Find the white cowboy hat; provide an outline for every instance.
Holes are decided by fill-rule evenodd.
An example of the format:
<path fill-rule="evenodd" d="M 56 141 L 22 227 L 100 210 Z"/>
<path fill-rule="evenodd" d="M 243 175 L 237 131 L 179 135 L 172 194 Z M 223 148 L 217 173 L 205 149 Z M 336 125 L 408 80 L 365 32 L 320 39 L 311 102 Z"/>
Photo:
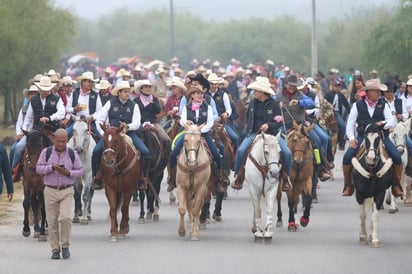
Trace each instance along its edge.
<path fill-rule="evenodd" d="M 406 86 L 412 86 L 412 79 L 410 79 L 406 82 Z"/>
<path fill-rule="evenodd" d="M 125 71 L 122 75 L 122 77 L 132 77 L 131 73 L 129 71 Z"/>
<path fill-rule="evenodd" d="M 183 91 L 184 92 L 188 91 L 187 90 L 186 86 L 185 86 L 183 81 L 179 78 L 177 77 L 173 77 L 173 79 L 169 81 L 167 81 L 167 85 L 168 87 L 175 86 L 181 88 Z"/>
<path fill-rule="evenodd" d="M 73 81 L 71 77 L 69 76 L 64 76 L 60 81 L 59 79 L 59 83 L 63 85 L 72 85 L 73 83 Z"/>
<path fill-rule="evenodd" d="M 97 84 L 95 86 L 96 89 L 99 90 L 105 90 L 111 87 L 112 86 L 109 82 L 109 81 L 102 79 L 104 80 L 102 80 Z"/>
<path fill-rule="evenodd" d="M 217 84 L 221 81 L 222 78 L 218 77 L 215 73 L 212 73 L 212 75 L 211 73 L 207 79 L 210 83 Z"/>
<path fill-rule="evenodd" d="M 39 90 L 44 91 L 50 91 L 54 86 L 55 88 L 56 83 L 52 83 L 50 78 L 47 76 L 43 76 L 40 78 L 40 82 L 36 83 L 38 82 L 33 83 L 38 87 Z"/>
<path fill-rule="evenodd" d="M 143 80 L 139 80 L 134 82 L 134 87 L 136 92 L 139 92 L 142 86 L 146 85 L 148 86 L 152 86 L 152 84 L 149 80 L 145 79 Z"/>
<path fill-rule="evenodd" d="M 370 79 L 365 82 L 365 86 L 362 88 L 361 89 L 362 91 L 375 90 L 382 90 L 382 88 L 384 88 L 379 79 Z"/>
<path fill-rule="evenodd" d="M 271 85 L 268 78 L 266 77 L 257 77 L 255 82 L 252 83 L 247 86 L 248 90 L 249 89 L 260 91 L 266 93 L 270 95 L 275 95 L 275 92 L 271 89 Z"/>
<path fill-rule="evenodd" d="M 89 80 L 95 82 L 96 82 L 99 80 L 94 78 L 93 72 L 87 71 L 85 72 L 80 76 L 75 79 L 77 80 L 75 81 L 80 82 L 84 80 Z"/>
<path fill-rule="evenodd" d="M 118 96 L 118 92 L 123 89 L 130 89 L 130 85 L 129 81 L 121 81 L 120 83 L 116 85 L 116 86 L 111 92 L 112 95 L 114 96 Z"/>
<path fill-rule="evenodd" d="M 27 97 L 29 93 L 34 92 L 38 93 L 39 91 L 39 89 L 34 84 L 32 85 L 31 85 L 29 89 L 25 89 L 23 90 L 23 94 L 26 98 Z"/>
<path fill-rule="evenodd" d="M 49 75 L 49 77 L 57 74 L 55 70 L 54 69 L 50 69 L 47 74 L 48 77 Z"/>
<path fill-rule="evenodd" d="M 196 72 L 192 70 L 190 71 L 188 71 L 185 76 L 186 77 L 191 78 L 195 76 L 196 74 Z"/>

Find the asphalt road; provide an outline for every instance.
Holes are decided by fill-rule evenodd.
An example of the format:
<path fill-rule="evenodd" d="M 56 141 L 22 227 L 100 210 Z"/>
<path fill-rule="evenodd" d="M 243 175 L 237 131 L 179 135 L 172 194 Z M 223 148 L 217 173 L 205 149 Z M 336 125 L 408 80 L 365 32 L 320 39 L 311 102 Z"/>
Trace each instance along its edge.
<path fill-rule="evenodd" d="M 147 220 L 145 224 L 137 224 L 139 208 L 131 206 L 131 229 L 126 238 L 114 243 L 109 241 L 108 205 L 103 191 L 96 192 L 93 204 L 92 222 L 88 225 L 73 224 L 72 235 L 71 258 L 67 260 L 51 261 L 49 242 L 39 242 L 31 237 L 25 239 L 21 234 L 23 214 L 21 204 L 16 203 L 15 214 L 6 225 L 0 225 L 0 273 L 412 273 L 410 260 L 412 255 L 412 209 L 399 204 L 400 211 L 395 214 L 388 214 L 387 208 L 381 211 L 379 233 L 381 248 L 359 245 L 359 226 L 358 207 L 354 197 L 347 198 L 341 197 L 342 184 L 342 171 L 340 167 L 342 153 L 338 151 L 335 173 L 336 181 L 321 182 L 318 192 L 319 203 L 314 205 L 308 227 L 299 229 L 295 232 L 288 232 L 286 227 L 287 219 L 284 215 L 284 228 L 275 228 L 272 244 L 255 243 L 251 232 L 252 206 L 246 185 L 240 192 L 229 191 L 229 198 L 223 203 L 222 222 L 211 221 L 207 229 L 200 231 L 200 242 L 178 237 L 178 213 L 176 205 L 169 205 L 165 180 L 161 196 L 160 222 Z M 284 197 L 282 208 L 287 213 L 287 204 Z M 299 206 L 298 219 L 303 212 Z"/>

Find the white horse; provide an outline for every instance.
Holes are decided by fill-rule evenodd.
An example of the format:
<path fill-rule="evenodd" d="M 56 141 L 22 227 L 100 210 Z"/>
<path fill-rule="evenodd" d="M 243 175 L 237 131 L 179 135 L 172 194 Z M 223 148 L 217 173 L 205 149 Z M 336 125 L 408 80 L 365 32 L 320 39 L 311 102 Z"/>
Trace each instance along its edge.
<path fill-rule="evenodd" d="M 75 202 L 75 207 L 73 223 L 89 224 L 88 223 L 91 219 L 91 203 L 94 192 L 92 188 L 92 171 L 91 164 L 92 152 L 96 145 L 96 142 L 91 134 L 91 130 L 84 116 L 78 117 L 72 115 L 72 119 L 74 119 L 73 134 L 68 143 L 68 146 L 76 150 L 81 160 L 83 166 L 84 172 L 82 177 L 76 179 L 75 184 L 75 192 L 74 196 Z M 83 210 L 81 202 L 83 199 Z M 81 220 L 78 218 L 82 216 Z"/>
<path fill-rule="evenodd" d="M 249 192 L 252 199 L 254 210 L 252 224 L 252 233 L 254 233 L 255 238 L 255 242 L 271 242 L 273 231 L 273 214 L 277 189 L 279 172 L 280 172 L 279 158 L 280 148 L 278 143 L 280 135 L 274 136 L 266 134 L 261 134 L 256 136 L 252 145 L 253 146 L 247 159 L 245 167 L 245 180 L 248 184 L 249 188 Z M 261 201 L 265 201 L 266 205 L 266 224 L 261 224 Z"/>
<path fill-rule="evenodd" d="M 408 159 L 408 156 L 406 144 L 406 138 L 410 127 L 411 119 L 406 120 L 408 121 L 402 122 L 398 122 L 389 135 L 390 140 L 393 142 L 401 156 L 404 167 L 406 167 Z M 395 197 L 393 195 L 390 189 L 388 189 L 386 195 L 386 202 L 389 206 L 390 204 L 389 213 L 393 214 L 397 212 L 398 210 Z M 405 174 L 405 168 L 403 168 L 402 174 L 401 181 L 406 187 L 406 193 L 407 199 L 405 200 L 405 204 L 410 203 L 410 192 L 411 178 Z"/>

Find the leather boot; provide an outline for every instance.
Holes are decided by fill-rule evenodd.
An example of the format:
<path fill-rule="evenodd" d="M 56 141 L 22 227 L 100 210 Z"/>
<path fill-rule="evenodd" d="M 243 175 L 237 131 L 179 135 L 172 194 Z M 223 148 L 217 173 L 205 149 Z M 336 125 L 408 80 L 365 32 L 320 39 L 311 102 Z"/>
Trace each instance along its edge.
<path fill-rule="evenodd" d="M 354 186 L 352 180 L 352 169 L 353 169 L 352 165 L 343 165 L 344 184 L 344 189 L 342 195 L 343 196 L 350 196 L 353 194 L 354 190 Z"/>
<path fill-rule="evenodd" d="M 400 183 L 402 175 L 403 164 L 395 164 L 393 165 L 394 169 L 394 172 L 392 182 L 392 192 L 395 197 L 398 197 L 402 199 L 404 194 Z"/>
<path fill-rule="evenodd" d="M 12 178 L 13 182 L 19 182 L 21 178 L 21 162 L 18 162 L 16 166 L 12 169 Z"/>
<path fill-rule="evenodd" d="M 138 190 L 144 191 L 146 190 L 149 183 L 149 179 L 148 175 L 150 166 L 150 157 L 147 157 L 142 159 L 142 172 L 143 176 L 138 180 Z"/>
<path fill-rule="evenodd" d="M 92 156 L 92 170 L 93 184 L 92 188 L 95 190 L 100 190 L 104 188 L 104 183 L 102 179 L 102 175 L 100 169 L 100 164 L 101 160 L 100 157 L 94 156 Z"/>
<path fill-rule="evenodd" d="M 241 166 L 238 172 L 236 179 L 235 180 L 233 184 L 231 185 L 233 189 L 238 190 L 242 189 L 243 185 L 243 183 L 245 176 L 245 170 L 244 166 Z"/>
<path fill-rule="evenodd" d="M 223 174 L 222 169 L 217 169 L 216 172 L 217 177 L 214 181 L 214 187 L 216 192 L 223 193 L 226 191 L 224 186 L 226 186 L 230 184 L 230 183 L 227 177 Z"/>
<path fill-rule="evenodd" d="M 323 182 L 324 181 L 325 181 L 329 180 L 331 176 L 330 175 L 328 172 L 328 170 L 323 166 L 321 165 L 323 164 L 320 164 L 317 166 L 318 170 L 318 176 L 319 180 Z"/>
<path fill-rule="evenodd" d="M 281 177 L 282 183 L 282 191 L 285 192 L 290 191 L 292 187 L 292 185 L 289 177 L 286 172 L 282 168 L 282 179 Z"/>
<path fill-rule="evenodd" d="M 167 180 L 168 187 L 167 190 L 169 192 L 173 191 L 174 188 L 176 188 L 176 167 L 171 167 L 169 171 L 168 177 Z"/>

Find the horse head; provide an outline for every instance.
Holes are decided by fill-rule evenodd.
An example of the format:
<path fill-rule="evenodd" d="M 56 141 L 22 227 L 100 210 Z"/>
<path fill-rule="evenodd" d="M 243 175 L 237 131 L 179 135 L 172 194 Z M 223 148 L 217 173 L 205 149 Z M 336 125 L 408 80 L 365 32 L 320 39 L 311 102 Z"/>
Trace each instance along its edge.
<path fill-rule="evenodd" d="M 405 152 L 406 140 L 407 135 L 408 133 L 408 129 L 405 123 L 406 122 L 400 122 L 396 124 L 396 125 L 390 133 L 389 136 L 390 139 L 394 144 L 401 155 Z"/>
<path fill-rule="evenodd" d="M 267 172 L 266 179 L 270 181 L 272 180 L 276 180 L 278 178 L 280 171 L 281 166 L 280 166 L 279 162 L 280 156 L 280 149 L 279 142 L 280 136 L 280 132 L 275 136 L 265 134 L 261 134 L 263 142 L 263 151 L 264 165 L 267 166 L 268 171 Z"/>
<path fill-rule="evenodd" d="M 26 160 L 30 169 L 34 171 L 37 164 L 38 159 L 43 148 L 50 146 L 53 144 L 47 133 L 47 131 L 39 130 L 33 130 L 29 132 L 25 131 L 24 130 L 24 134 L 27 136 L 26 147 Z"/>
<path fill-rule="evenodd" d="M 293 160 L 296 164 L 303 164 L 304 160 L 308 158 L 308 154 L 311 153 L 311 141 L 309 135 L 310 131 L 314 128 L 315 124 L 312 124 L 308 127 L 303 126 L 303 124 L 299 125 L 293 120 L 293 124 L 294 130 L 288 137 L 288 145 L 290 149 L 292 154 Z"/>
<path fill-rule="evenodd" d="M 124 143 L 122 139 L 121 133 L 123 132 L 124 128 L 123 123 L 119 128 L 113 127 L 107 127 L 101 123 L 100 125 L 104 133 L 103 139 L 104 145 L 103 159 L 106 166 L 113 168 L 115 168 L 117 164 L 117 157 L 125 153 L 125 149 L 122 144 Z"/>
<path fill-rule="evenodd" d="M 380 151 L 379 149 L 381 144 L 382 138 L 381 133 L 378 127 L 373 123 L 370 124 L 365 127 L 365 136 L 364 140 L 365 148 L 365 157 L 366 165 L 370 168 L 375 168 L 380 158 Z"/>
<path fill-rule="evenodd" d="M 80 117 L 74 116 L 72 116 L 72 117 L 74 121 L 73 128 L 73 148 L 77 151 L 79 155 L 88 150 L 90 143 L 90 129 L 87 121 L 85 116 L 81 115 Z"/>
<path fill-rule="evenodd" d="M 197 166 L 199 162 L 199 152 L 201 145 L 201 129 L 202 129 L 204 125 L 196 126 L 198 125 L 185 125 L 184 146 L 184 154 L 186 159 L 186 163 L 189 168 L 193 168 Z"/>

